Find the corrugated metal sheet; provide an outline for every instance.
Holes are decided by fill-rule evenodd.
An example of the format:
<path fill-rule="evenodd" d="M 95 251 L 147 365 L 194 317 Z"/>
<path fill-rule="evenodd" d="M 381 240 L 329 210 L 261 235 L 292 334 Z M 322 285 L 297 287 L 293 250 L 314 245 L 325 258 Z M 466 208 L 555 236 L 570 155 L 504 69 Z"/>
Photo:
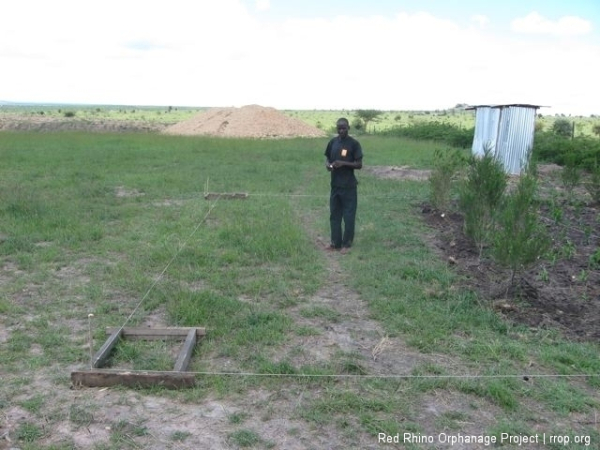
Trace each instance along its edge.
<path fill-rule="evenodd" d="M 516 107 L 510 107 L 502 109 L 500 123 L 497 145 L 497 156 L 504 166 L 506 173 L 513 174 L 519 174 L 528 166 L 533 145 L 536 109 L 532 108 Z"/>
<path fill-rule="evenodd" d="M 485 105 L 473 107 L 476 111 L 476 117 L 475 132 L 472 150 L 473 155 L 482 156 L 485 148 L 490 148 L 492 154 L 502 162 L 506 173 L 511 174 L 520 174 L 528 165 L 533 144 L 536 110 L 540 107 L 535 105 L 518 105 L 499 105 L 495 106 Z"/>
<path fill-rule="evenodd" d="M 500 109 L 485 106 L 477 108 L 476 113 L 476 122 L 474 138 L 472 148 L 473 155 L 481 157 L 484 155 L 484 149 L 490 149 L 493 155 L 495 152 L 498 132 L 500 113 Z"/>

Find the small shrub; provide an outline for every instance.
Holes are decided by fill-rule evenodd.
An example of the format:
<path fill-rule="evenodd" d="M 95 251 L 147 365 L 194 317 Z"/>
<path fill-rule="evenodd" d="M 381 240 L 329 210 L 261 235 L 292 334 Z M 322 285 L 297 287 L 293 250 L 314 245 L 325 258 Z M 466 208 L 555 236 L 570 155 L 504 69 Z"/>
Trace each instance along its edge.
<path fill-rule="evenodd" d="M 65 111 L 64 113 L 64 117 L 69 118 L 75 117 L 76 113 L 73 111 Z"/>
<path fill-rule="evenodd" d="M 471 238 L 478 247 L 481 255 L 483 248 L 490 240 L 490 235 L 495 228 L 496 216 L 507 185 L 507 176 L 503 169 L 502 163 L 491 154 L 490 148 L 484 148 L 484 157 L 478 158 L 473 156 L 470 160 L 466 178 L 459 189 L 459 207 L 464 216 L 464 226 L 466 235 Z"/>
<path fill-rule="evenodd" d="M 365 125 L 363 121 L 359 118 L 355 118 L 352 122 L 351 124 L 351 128 L 356 131 L 359 132 L 361 132 L 365 130 Z"/>
<path fill-rule="evenodd" d="M 567 157 L 567 164 L 563 168 L 561 175 L 561 180 L 565 188 L 570 198 L 574 189 L 580 183 L 581 175 L 579 168 L 575 164 L 575 159 L 572 157 Z"/>
<path fill-rule="evenodd" d="M 550 241 L 544 228 L 540 223 L 535 198 L 537 187 L 536 179 L 530 172 L 520 177 L 516 190 L 504 197 L 501 210 L 497 218 L 498 227 L 495 231 L 492 248 L 492 255 L 497 263 L 511 270 L 509 288 L 513 286 L 516 274 L 521 270 L 532 265 L 548 250 Z"/>
<path fill-rule="evenodd" d="M 591 171 L 590 177 L 585 184 L 586 189 L 592 198 L 595 203 L 600 203 L 600 166 L 596 160 L 594 164 Z"/>
<path fill-rule="evenodd" d="M 430 200 L 433 207 L 442 211 L 446 210 L 450 204 L 452 192 L 452 185 L 457 173 L 464 162 L 463 158 L 459 151 L 443 150 L 437 149 L 434 153 L 434 168 L 429 178 L 430 188 Z"/>
<path fill-rule="evenodd" d="M 590 255 L 589 260 L 590 268 L 595 270 L 600 269 L 600 247 L 598 247 L 595 251 L 595 252 Z"/>
<path fill-rule="evenodd" d="M 251 447 L 259 444 L 262 440 L 259 435 L 255 432 L 251 430 L 242 429 L 231 433 L 229 436 L 231 441 L 239 447 Z"/>
<path fill-rule="evenodd" d="M 567 137 L 572 137 L 573 133 L 573 125 L 569 120 L 560 118 L 555 120 L 552 126 L 552 132 L 558 136 Z"/>

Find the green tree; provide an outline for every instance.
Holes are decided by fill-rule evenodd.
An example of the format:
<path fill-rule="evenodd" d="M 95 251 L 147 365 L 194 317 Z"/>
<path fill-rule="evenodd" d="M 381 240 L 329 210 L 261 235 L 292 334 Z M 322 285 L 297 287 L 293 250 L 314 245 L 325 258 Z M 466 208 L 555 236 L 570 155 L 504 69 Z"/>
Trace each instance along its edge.
<path fill-rule="evenodd" d="M 559 118 L 554 121 L 552 128 L 552 132 L 558 136 L 567 137 L 572 137 L 573 132 L 572 123 L 568 120 L 563 118 Z"/>
<path fill-rule="evenodd" d="M 377 122 L 383 113 L 382 111 L 373 109 L 361 109 L 356 111 L 356 116 L 364 123 L 364 127 L 365 131 L 368 131 L 368 126 L 370 122 Z"/>
<path fill-rule="evenodd" d="M 598 124 L 594 124 L 592 128 L 593 133 L 597 136 L 600 136 L 600 123 L 596 123 Z"/>

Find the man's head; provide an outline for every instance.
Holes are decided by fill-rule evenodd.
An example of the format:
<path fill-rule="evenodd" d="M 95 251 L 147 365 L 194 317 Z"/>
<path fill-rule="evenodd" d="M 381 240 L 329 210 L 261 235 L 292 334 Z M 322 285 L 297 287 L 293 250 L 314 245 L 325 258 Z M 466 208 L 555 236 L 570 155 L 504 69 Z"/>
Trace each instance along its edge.
<path fill-rule="evenodd" d="M 336 123 L 336 127 L 338 134 L 339 137 L 344 138 L 348 135 L 348 130 L 349 132 L 350 126 L 348 120 L 345 118 L 339 118 Z"/>

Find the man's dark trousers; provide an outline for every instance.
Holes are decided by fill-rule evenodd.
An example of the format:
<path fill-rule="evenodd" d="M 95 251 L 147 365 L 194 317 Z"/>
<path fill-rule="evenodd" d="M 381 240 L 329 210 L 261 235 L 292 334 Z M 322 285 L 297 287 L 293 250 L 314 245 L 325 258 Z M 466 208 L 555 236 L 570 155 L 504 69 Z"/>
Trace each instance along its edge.
<path fill-rule="evenodd" d="M 357 208 L 357 186 L 344 188 L 340 187 L 332 187 L 330 197 L 330 213 L 331 235 L 331 243 L 336 248 L 351 247 L 353 241 L 355 229 L 355 219 Z M 342 234 L 342 218 L 344 223 L 344 230 Z"/>

